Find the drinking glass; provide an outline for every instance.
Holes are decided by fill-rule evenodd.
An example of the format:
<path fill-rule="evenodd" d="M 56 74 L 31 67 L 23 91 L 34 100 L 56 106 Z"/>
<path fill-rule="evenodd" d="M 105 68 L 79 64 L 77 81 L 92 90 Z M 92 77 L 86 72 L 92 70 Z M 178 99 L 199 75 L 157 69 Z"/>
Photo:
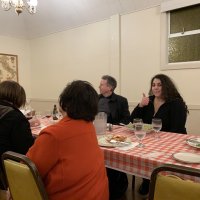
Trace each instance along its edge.
<path fill-rule="evenodd" d="M 153 118 L 152 121 L 152 127 L 155 132 L 155 138 L 159 139 L 160 138 L 159 133 L 160 129 L 161 131 L 162 125 L 162 120 L 159 118 Z"/>
<path fill-rule="evenodd" d="M 139 143 L 138 147 L 142 147 L 146 146 L 142 143 L 142 139 L 146 136 L 146 133 L 143 129 L 143 123 L 141 122 L 137 123 L 135 123 L 135 132 L 134 130 L 135 134 L 135 135 L 137 139 L 139 142 Z"/>
<path fill-rule="evenodd" d="M 137 124 L 141 124 L 141 126 L 143 122 L 141 118 L 134 118 L 133 121 L 133 128 L 135 132 L 135 125 Z"/>
<path fill-rule="evenodd" d="M 95 116 L 94 125 L 96 132 L 96 134 L 106 134 L 107 120 L 107 114 L 104 112 L 100 112 Z"/>
<path fill-rule="evenodd" d="M 44 115 L 46 118 L 50 118 L 52 116 L 52 112 L 49 110 L 45 110 Z"/>

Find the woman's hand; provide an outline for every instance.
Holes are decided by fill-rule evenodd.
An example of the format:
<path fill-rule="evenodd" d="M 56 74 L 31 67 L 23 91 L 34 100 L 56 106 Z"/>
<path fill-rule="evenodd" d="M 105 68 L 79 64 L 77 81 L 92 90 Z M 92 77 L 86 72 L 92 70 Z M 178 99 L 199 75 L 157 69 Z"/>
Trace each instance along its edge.
<path fill-rule="evenodd" d="M 150 100 L 149 101 L 149 97 L 145 97 L 147 96 L 143 93 L 143 96 L 139 104 L 139 107 L 143 107 L 148 105 Z"/>

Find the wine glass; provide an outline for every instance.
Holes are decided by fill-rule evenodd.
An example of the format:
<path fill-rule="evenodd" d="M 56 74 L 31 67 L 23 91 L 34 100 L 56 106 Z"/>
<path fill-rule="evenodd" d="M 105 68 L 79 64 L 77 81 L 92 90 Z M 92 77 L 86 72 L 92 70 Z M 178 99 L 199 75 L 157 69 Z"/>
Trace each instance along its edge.
<path fill-rule="evenodd" d="M 137 139 L 139 142 L 139 143 L 138 147 L 142 147 L 146 146 L 142 143 L 142 139 L 146 136 L 146 133 L 143 129 L 143 123 L 141 122 L 137 123 L 135 125 L 135 132 L 134 130 L 135 134 L 135 135 Z"/>
<path fill-rule="evenodd" d="M 25 111 L 24 112 L 25 115 L 28 120 L 32 119 L 34 115 L 34 111 L 30 104 L 32 102 L 29 100 L 27 100 L 24 108 Z"/>
<path fill-rule="evenodd" d="M 159 139 L 160 138 L 159 134 L 158 134 L 162 127 L 162 119 L 158 118 L 153 118 L 152 121 L 152 128 L 155 132 L 155 138 Z"/>
<path fill-rule="evenodd" d="M 45 110 L 44 114 L 46 118 L 50 118 L 52 116 L 52 112 L 49 110 Z"/>
<path fill-rule="evenodd" d="M 134 118 L 133 121 L 133 128 L 135 132 L 135 125 L 138 124 L 142 124 L 143 122 L 141 118 Z"/>

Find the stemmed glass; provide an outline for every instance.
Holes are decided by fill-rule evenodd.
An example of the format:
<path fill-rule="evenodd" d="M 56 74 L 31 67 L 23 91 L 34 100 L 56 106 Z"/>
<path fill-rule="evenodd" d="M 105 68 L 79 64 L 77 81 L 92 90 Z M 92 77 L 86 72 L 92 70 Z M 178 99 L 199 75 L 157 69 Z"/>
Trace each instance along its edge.
<path fill-rule="evenodd" d="M 144 121 L 140 118 L 134 118 L 133 121 L 133 128 L 135 132 L 135 125 L 139 123 L 140 124 L 144 123 L 142 122 Z"/>
<path fill-rule="evenodd" d="M 33 108 L 31 107 L 30 102 L 32 101 L 28 100 L 27 99 L 24 109 L 25 109 L 25 113 L 24 113 L 26 117 L 28 120 L 32 119 L 32 118 L 34 114 Z"/>
<path fill-rule="evenodd" d="M 158 118 L 153 118 L 152 121 L 152 127 L 155 132 L 155 138 L 159 139 L 160 138 L 159 134 L 158 134 L 162 127 L 162 119 Z"/>
<path fill-rule="evenodd" d="M 135 123 L 135 132 L 134 130 L 136 138 L 138 139 L 139 143 L 138 147 L 142 147 L 146 146 L 142 143 L 142 139 L 146 136 L 146 133 L 143 129 L 143 123 L 141 122 L 137 122 L 139 123 Z"/>

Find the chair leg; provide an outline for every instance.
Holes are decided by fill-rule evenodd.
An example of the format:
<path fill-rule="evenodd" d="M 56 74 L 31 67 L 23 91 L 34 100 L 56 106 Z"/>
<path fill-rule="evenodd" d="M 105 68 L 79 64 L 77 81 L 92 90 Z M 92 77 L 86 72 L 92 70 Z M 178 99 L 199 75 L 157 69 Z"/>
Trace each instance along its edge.
<path fill-rule="evenodd" d="M 132 179 L 132 190 L 135 190 L 135 176 L 133 174 Z"/>

